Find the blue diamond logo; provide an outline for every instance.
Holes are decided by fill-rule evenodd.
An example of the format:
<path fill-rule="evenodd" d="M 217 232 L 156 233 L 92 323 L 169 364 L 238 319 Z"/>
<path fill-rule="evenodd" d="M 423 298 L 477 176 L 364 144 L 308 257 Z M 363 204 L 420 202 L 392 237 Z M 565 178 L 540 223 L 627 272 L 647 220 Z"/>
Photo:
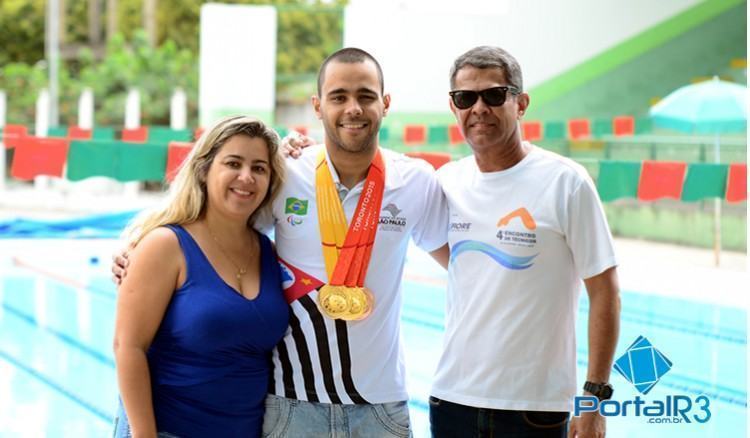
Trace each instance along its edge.
<path fill-rule="evenodd" d="M 624 354 L 615 361 L 614 368 L 642 394 L 647 394 L 672 367 L 672 362 L 651 344 L 649 340 L 643 336 L 639 336 L 628 348 Z"/>

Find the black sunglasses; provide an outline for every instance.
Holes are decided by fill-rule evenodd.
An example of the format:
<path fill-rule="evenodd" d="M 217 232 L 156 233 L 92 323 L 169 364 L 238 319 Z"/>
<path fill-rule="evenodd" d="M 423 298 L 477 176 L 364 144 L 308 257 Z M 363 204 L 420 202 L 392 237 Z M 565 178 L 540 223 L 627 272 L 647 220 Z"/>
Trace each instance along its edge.
<path fill-rule="evenodd" d="M 486 105 L 496 107 L 504 104 L 508 92 L 515 95 L 519 94 L 519 90 L 515 87 L 511 86 L 498 86 L 479 91 L 467 90 L 454 90 L 449 92 L 453 103 L 458 109 L 467 109 L 473 106 L 477 101 L 480 96 Z"/>

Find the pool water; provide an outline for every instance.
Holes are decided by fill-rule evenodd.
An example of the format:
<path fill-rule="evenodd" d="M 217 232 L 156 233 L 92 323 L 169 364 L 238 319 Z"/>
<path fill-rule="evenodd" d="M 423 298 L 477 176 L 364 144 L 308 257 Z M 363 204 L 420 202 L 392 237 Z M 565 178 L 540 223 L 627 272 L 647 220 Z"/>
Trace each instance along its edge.
<path fill-rule="evenodd" d="M 111 344 L 114 321 L 115 290 L 108 273 L 109 255 L 118 244 L 112 240 L 4 240 L 0 243 L 0 437 L 99 437 L 111 434 L 111 421 L 118 401 Z M 650 424 L 645 417 L 611 417 L 608 421 L 608 437 L 722 437 L 743 436 L 746 429 L 746 311 L 742 309 L 711 305 L 623 290 L 621 330 L 616 358 L 639 336 L 644 336 L 672 362 L 673 367 L 643 400 L 663 400 L 667 395 L 708 396 L 712 418 L 704 424 Z M 416 437 L 429 436 L 427 401 L 434 368 L 439 356 L 443 326 L 445 273 L 427 257 L 412 248 L 409 254 L 405 277 L 402 333 L 406 348 L 411 415 Z M 578 380 L 584 382 L 587 354 L 586 330 L 588 303 L 583 293 L 578 318 Z M 611 380 L 616 389 L 615 399 L 627 400 L 639 395 L 633 386 L 614 371 Z"/>

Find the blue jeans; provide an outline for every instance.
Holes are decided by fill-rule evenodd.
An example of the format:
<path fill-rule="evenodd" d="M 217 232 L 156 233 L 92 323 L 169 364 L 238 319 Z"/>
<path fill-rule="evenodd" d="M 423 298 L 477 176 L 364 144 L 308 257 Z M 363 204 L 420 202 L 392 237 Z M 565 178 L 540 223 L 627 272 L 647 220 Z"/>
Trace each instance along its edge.
<path fill-rule="evenodd" d="M 121 399 L 118 403 L 118 411 L 114 419 L 113 430 L 112 438 L 132 438 L 132 432 Z M 158 438 L 180 438 L 175 435 L 165 432 L 158 432 Z"/>
<path fill-rule="evenodd" d="M 429 400 L 430 410 L 430 419 L 432 436 L 436 438 L 491 437 L 526 438 L 567 438 L 569 412 L 522 411 L 500 410 L 470 407 L 442 400 L 431 396 Z"/>
<path fill-rule="evenodd" d="M 290 437 L 393 437 L 407 438 L 411 436 L 408 408 L 406 401 L 380 404 L 353 405 L 316 403 L 285 398 L 269 394 L 266 399 L 264 420 L 262 436 L 271 438 Z"/>

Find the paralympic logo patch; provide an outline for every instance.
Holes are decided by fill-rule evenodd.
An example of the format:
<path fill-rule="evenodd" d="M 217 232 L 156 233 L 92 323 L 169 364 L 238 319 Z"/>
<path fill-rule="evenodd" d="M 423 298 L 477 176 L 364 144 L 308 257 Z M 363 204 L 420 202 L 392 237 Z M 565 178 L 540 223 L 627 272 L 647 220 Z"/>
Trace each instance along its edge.
<path fill-rule="evenodd" d="M 653 346 L 647 338 L 639 336 L 628 348 L 624 354 L 614 362 L 614 369 L 617 371 L 637 389 L 641 394 L 646 395 L 672 367 L 672 363 L 666 356 Z"/>
<path fill-rule="evenodd" d="M 303 222 L 302 218 L 299 218 L 293 215 L 289 215 L 286 220 L 292 226 L 294 226 L 301 225 Z"/>

